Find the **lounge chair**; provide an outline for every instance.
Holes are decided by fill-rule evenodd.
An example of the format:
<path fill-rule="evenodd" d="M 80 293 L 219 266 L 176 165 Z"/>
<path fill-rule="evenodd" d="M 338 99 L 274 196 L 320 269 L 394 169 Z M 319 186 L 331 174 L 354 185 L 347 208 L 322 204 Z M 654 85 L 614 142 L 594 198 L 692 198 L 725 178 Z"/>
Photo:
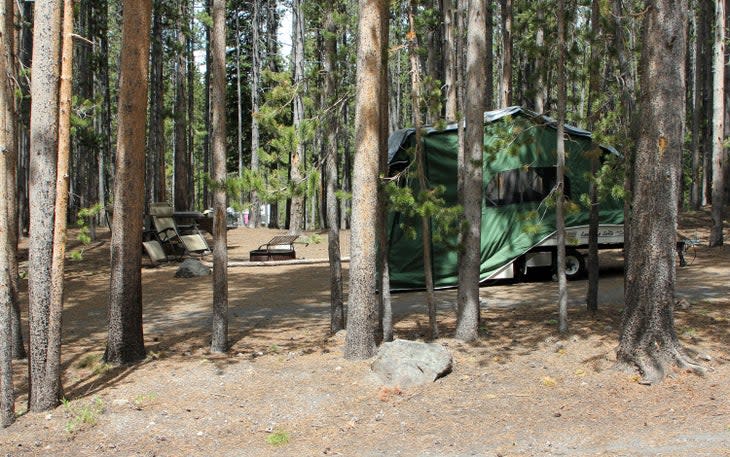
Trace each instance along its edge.
<path fill-rule="evenodd" d="M 262 245 L 257 249 L 250 252 L 250 261 L 292 260 L 296 258 L 296 253 L 293 245 L 298 236 L 299 235 L 279 235 L 273 237 L 269 242 Z"/>
<path fill-rule="evenodd" d="M 153 242 L 156 241 L 163 249 L 167 256 L 174 256 L 181 258 L 186 255 L 203 256 L 210 253 L 210 248 L 202 235 L 195 225 L 188 227 L 178 227 L 173 217 L 173 210 L 171 206 L 166 203 L 151 203 L 149 207 L 149 214 L 152 219 L 153 231 L 153 239 L 149 241 L 156 248 Z"/>

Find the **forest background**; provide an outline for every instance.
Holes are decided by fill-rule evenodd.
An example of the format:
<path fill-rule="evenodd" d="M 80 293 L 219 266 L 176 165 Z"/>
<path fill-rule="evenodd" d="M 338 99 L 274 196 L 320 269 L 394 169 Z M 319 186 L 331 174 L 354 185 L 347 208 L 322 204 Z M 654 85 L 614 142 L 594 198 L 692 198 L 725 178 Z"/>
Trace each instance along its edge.
<path fill-rule="evenodd" d="M 213 147 L 216 115 L 228 120 L 223 146 L 228 202 L 239 210 L 249 209 L 251 226 L 260 225 L 259 204 L 270 205 L 268 227 L 285 227 L 294 232 L 334 225 L 324 210 L 336 204 L 340 226 L 350 225 L 349 196 L 352 190 L 357 128 L 356 77 L 357 21 L 363 22 L 353 3 L 293 2 L 290 6 L 264 2 L 217 4 L 225 19 L 224 55 L 226 112 L 215 112 L 215 85 L 212 81 L 215 42 L 209 29 L 215 17 L 202 3 L 155 1 L 151 6 L 151 30 L 150 57 L 142 79 L 149 85 L 148 124 L 131 133 L 146 140 L 144 161 L 136 154 L 137 166 L 144 167 L 145 202 L 171 201 L 177 211 L 210 208 L 221 184 L 213 184 Z M 632 152 L 639 92 L 647 12 L 644 2 L 556 2 L 561 12 L 556 19 L 554 2 L 502 2 L 489 5 L 483 32 L 486 38 L 484 100 L 486 107 L 521 105 L 594 130 L 596 139 Z M 120 151 L 123 113 L 117 100 L 124 88 L 119 75 L 125 68 L 121 2 L 77 2 L 74 9 L 75 35 L 72 88 L 68 217 L 57 218 L 88 225 L 91 240 L 109 205 L 123 198 L 110 192 L 122 182 L 115 168 Z M 463 117 L 467 60 L 461 57 L 469 43 L 465 38 L 466 4 L 392 4 L 386 50 L 389 83 L 385 90 L 388 107 L 387 130 L 421 123 L 439 125 Z M 708 202 L 721 203 L 727 191 L 716 176 L 725 165 L 714 146 L 710 120 L 725 116 L 715 110 L 725 93 L 712 78 L 710 57 L 724 42 L 724 18 L 724 2 L 698 2 L 689 10 L 690 26 L 683 30 L 682 97 L 689 113 L 686 124 L 679 185 L 675 187 L 677 206 L 696 209 Z M 17 158 L 9 207 L 18 208 L 9 222 L 21 237 L 29 233 L 33 201 L 31 148 L 32 134 L 29 88 L 40 79 L 29 80 L 32 29 L 47 18 L 33 11 L 34 2 L 5 3 L 5 38 L 13 36 L 13 58 L 3 60 L 14 72 L 14 101 L 18 106 Z M 292 53 L 288 63 L 281 54 L 277 37 L 283 7 L 292 10 Z M 336 177 L 337 195 L 325 192 L 327 175 Z M 714 219 L 720 234 L 715 243 L 722 243 L 722 217 Z"/>

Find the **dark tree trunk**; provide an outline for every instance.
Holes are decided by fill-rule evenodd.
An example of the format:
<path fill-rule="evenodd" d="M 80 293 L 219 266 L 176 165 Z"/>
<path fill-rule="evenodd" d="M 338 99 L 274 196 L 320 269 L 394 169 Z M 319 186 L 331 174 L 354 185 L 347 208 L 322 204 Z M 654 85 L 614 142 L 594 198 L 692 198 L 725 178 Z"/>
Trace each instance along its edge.
<path fill-rule="evenodd" d="M 15 169 L 16 143 L 14 89 L 12 79 L 15 75 L 14 66 L 14 1 L 4 0 L 0 6 L 2 13 L 0 17 L 0 80 L 0 152 L 0 215 L 0 425 L 5 428 L 15 422 L 15 400 L 12 363 L 14 342 L 13 337 L 13 307 L 17 305 L 12 283 L 12 256 L 16 251 L 10 232 L 14 232 L 15 221 L 11 216 L 11 207 L 15 206 L 14 193 L 10 190 L 15 188 L 15 183 L 8 180 L 13 174 L 10 169 Z"/>
<path fill-rule="evenodd" d="M 494 0 L 487 0 L 487 5 L 485 21 L 486 39 L 485 74 L 485 105 L 487 110 L 491 110 L 495 108 L 494 101 L 494 53 L 493 49 L 494 29 L 494 13 L 493 15 L 494 4 Z"/>
<path fill-rule="evenodd" d="M 204 101 L 204 111 L 205 136 L 203 142 L 203 172 L 204 176 L 208 176 L 210 169 L 210 120 L 210 72 L 206 70 L 204 78 Z M 209 68 L 212 63 L 211 59 L 210 38 L 210 27 L 205 27 L 205 56 L 206 68 Z M 208 185 L 208 179 L 203 179 L 203 208 L 210 208 L 212 203 Z M 210 15 L 210 0 L 205 0 L 205 12 Z"/>
<path fill-rule="evenodd" d="M 502 52 L 503 65 L 501 77 L 501 107 L 506 107 L 511 106 L 512 102 L 512 0 L 501 0 L 502 36 L 503 51 Z"/>
<path fill-rule="evenodd" d="M 30 159 L 30 81 L 28 76 L 22 77 L 18 80 L 20 90 L 23 95 L 19 108 L 18 160 L 17 172 L 18 190 L 17 194 L 18 208 L 18 236 L 28 236 L 30 216 L 29 191 Z M 23 2 L 22 6 L 20 39 L 19 48 L 19 59 L 20 70 L 29 71 L 31 66 L 31 61 L 33 41 L 33 32 L 32 28 L 33 18 L 33 2 Z"/>
<path fill-rule="evenodd" d="M 228 296 L 226 212 L 227 203 L 226 192 L 223 184 L 226 178 L 226 154 L 225 91 L 226 87 L 225 74 L 226 63 L 225 58 L 225 0 L 213 0 L 212 9 L 213 27 L 211 31 L 211 44 L 212 64 L 210 68 L 211 74 L 211 141 L 213 161 L 213 178 L 218 185 L 214 193 L 214 211 L 213 284 L 213 318 L 211 352 L 225 352 L 228 348 Z"/>
<path fill-rule="evenodd" d="M 29 373 L 29 410 L 42 411 L 53 408 L 58 404 L 62 394 L 60 378 L 60 340 L 61 310 L 53 308 L 51 299 L 52 255 L 54 228 L 56 169 L 56 158 L 58 150 L 58 85 L 60 70 L 60 36 L 61 4 L 59 0 L 36 3 L 34 12 L 33 77 L 31 84 L 30 169 L 30 223 L 33 228 L 30 234 L 28 267 L 29 275 L 28 289 L 30 340 Z"/>
<path fill-rule="evenodd" d="M 695 13 L 696 23 L 695 40 L 695 55 L 693 76 L 694 90 L 692 117 L 692 146 L 691 165 L 692 181 L 690 193 L 690 207 L 694 210 L 699 210 L 703 202 L 703 176 L 701 168 L 704 156 L 703 152 L 705 144 L 703 115 L 705 103 L 705 75 L 710 67 L 707 53 L 708 29 L 710 24 L 709 1 L 699 1 Z"/>
<path fill-rule="evenodd" d="M 565 233 L 565 207 L 564 184 L 565 160 L 565 147 L 564 128 L 566 112 L 566 73 L 565 69 L 567 52 L 566 48 L 565 21 L 565 0 L 558 0 L 557 16 L 558 30 L 558 37 L 557 41 L 558 53 L 557 77 L 558 81 L 557 98 L 557 147 L 556 194 L 557 270 L 558 284 L 559 333 L 564 334 L 568 332 L 568 323 L 567 304 L 568 300 L 567 281 L 565 269 L 566 246 Z"/>
<path fill-rule="evenodd" d="M 305 166 L 304 147 L 304 134 L 303 130 L 304 112 L 303 97 L 304 89 L 304 13 L 301 0 L 294 0 L 292 7 L 293 21 L 293 42 L 292 47 L 293 79 L 295 90 L 293 105 L 294 146 L 290 156 L 290 174 L 292 193 L 291 202 L 289 208 L 289 233 L 295 234 L 300 232 L 304 226 L 305 210 L 304 196 L 301 190 L 305 181 L 304 170 Z"/>
<path fill-rule="evenodd" d="M 325 126 L 326 134 L 325 166 L 326 182 L 326 211 L 328 231 L 328 253 L 330 268 L 330 330 L 333 334 L 345 328 L 344 306 L 341 259 L 339 236 L 338 201 L 336 194 L 338 175 L 337 161 L 338 155 L 338 146 L 337 139 L 339 124 L 338 111 L 329 105 L 336 102 L 336 79 L 335 64 L 337 56 L 337 29 L 334 17 L 335 13 L 335 4 L 330 4 L 326 12 L 325 25 L 326 35 L 324 39 L 323 68 L 325 75 L 323 99 L 329 114 L 328 121 Z"/>
<path fill-rule="evenodd" d="M 164 158 L 165 138 L 163 113 L 164 107 L 164 60 L 162 39 L 163 29 L 162 21 L 163 17 L 163 0 L 154 0 L 153 7 L 151 56 L 150 69 L 150 110 L 147 165 L 147 194 L 146 203 L 166 201 L 165 188 L 165 162 Z"/>
<path fill-rule="evenodd" d="M 591 177 L 589 191 L 590 204 L 589 217 L 589 235 L 588 276 L 588 285 L 586 301 L 588 311 L 596 314 L 598 306 L 599 268 L 598 244 L 599 207 L 596 177 L 599 166 L 599 151 L 597 150 L 591 158 Z M 600 70 L 601 54 L 599 50 L 602 43 L 600 21 L 600 0 L 593 0 L 592 5 L 590 42 L 591 46 L 589 65 L 589 88 L 587 108 L 588 116 L 588 128 L 592 131 L 595 127 L 599 112 L 594 112 L 594 101 L 599 94 L 600 88 Z"/>
<path fill-rule="evenodd" d="M 144 202 L 144 155 L 145 137 L 139 133 L 145 131 L 147 107 L 148 65 L 150 45 L 151 0 L 124 0 L 121 56 L 116 165 L 116 177 L 114 189 L 114 213 L 111 244 L 111 262 L 108 341 L 104 357 L 105 362 L 117 365 L 136 362 L 145 358 L 146 351 L 144 346 L 142 312 L 141 251 Z"/>
<path fill-rule="evenodd" d="M 175 64 L 176 68 L 175 85 L 176 83 L 174 137 L 174 208 L 178 211 L 185 211 L 191 209 L 191 190 L 189 186 L 189 176 L 192 172 L 187 141 L 187 92 L 187 70 L 186 55 L 184 51 L 186 44 L 185 30 L 187 21 L 184 0 L 179 3 L 179 12 L 180 16 L 178 21 L 177 38 L 178 56 Z"/>
<path fill-rule="evenodd" d="M 97 122 L 97 131 L 101 139 L 99 146 L 97 163 L 98 167 L 98 174 L 97 183 L 99 187 L 98 193 L 100 203 L 106 205 L 108 201 L 108 175 L 109 163 L 112 157 L 111 134 L 111 91 L 109 74 L 108 4 L 107 0 L 99 0 L 95 2 L 98 9 L 98 44 L 99 52 L 98 57 L 99 69 L 97 86 L 97 92 L 101 97 L 102 101 L 100 113 Z M 105 205 L 102 209 L 102 216 L 105 216 Z"/>
<path fill-rule="evenodd" d="M 260 4 L 260 0 L 253 0 L 253 8 L 254 6 L 252 25 L 253 35 L 252 40 L 253 40 L 251 52 L 252 56 L 251 81 L 251 109 L 252 113 L 251 120 L 251 172 L 255 175 L 259 173 L 260 166 L 259 149 L 260 145 L 259 122 L 256 116 L 259 110 L 260 100 L 260 75 L 262 70 L 262 66 L 259 31 L 261 26 Z M 251 202 L 250 226 L 256 228 L 261 225 L 260 208 L 260 200 L 257 190 L 253 189 L 250 194 Z"/>
<path fill-rule="evenodd" d="M 715 33 L 713 75 L 713 125 L 712 142 L 713 146 L 712 161 L 712 225 L 710 234 L 709 245 L 714 247 L 723 245 L 724 212 L 725 194 L 724 184 L 725 158 L 726 153 L 725 144 L 725 129 L 724 125 L 725 109 L 725 97 L 725 0 L 715 0 Z"/>
<path fill-rule="evenodd" d="M 485 35 L 485 18 L 487 11 L 485 2 L 480 0 L 468 0 L 468 27 L 466 62 L 466 84 L 465 97 L 467 101 L 465 106 L 464 159 L 462 167 L 458 172 L 463 175 L 462 186 L 465 228 L 462 233 L 459 269 L 458 311 L 456 333 L 456 338 L 466 342 L 478 339 L 480 312 L 479 286 L 480 280 L 481 248 L 481 228 L 483 173 L 482 168 L 484 152 L 484 99 L 478 95 L 485 93 L 485 57 L 487 53 Z"/>
<path fill-rule="evenodd" d="M 420 192 L 427 192 L 426 166 L 421 134 L 422 130 L 421 107 L 423 103 L 422 96 L 422 82 L 420 78 L 421 72 L 418 54 L 418 45 L 415 21 L 416 7 L 415 2 L 411 1 L 408 15 L 410 30 L 409 51 L 411 70 L 411 98 L 413 121 L 415 132 L 415 159 L 417 166 L 417 174 Z M 429 217 L 421 216 L 422 253 L 426 295 L 426 305 L 429 317 L 430 339 L 438 338 L 437 312 L 434 295 L 432 252 L 431 222 Z"/>
<path fill-rule="evenodd" d="M 640 70 L 640 84 L 642 88 L 638 116 L 642 121 L 637 131 L 632 201 L 633 216 L 630 223 L 630 246 L 627 255 L 625 307 L 622 320 L 617 359 L 618 367 L 637 368 L 642 375 L 644 383 L 655 383 L 662 380 L 671 365 L 701 370 L 686 357 L 678 340 L 674 327 L 673 315 L 675 276 L 675 233 L 677 221 L 677 188 L 683 140 L 685 79 L 682 67 L 675 63 L 684 61 L 687 20 L 687 4 L 685 0 L 657 0 L 651 2 L 644 17 L 644 36 Z"/>
<path fill-rule="evenodd" d="M 9 90 L 4 96 L 7 101 L 5 107 L 0 112 L 4 112 L 6 135 L 5 145 L 6 177 L 5 181 L 7 204 L 7 263 L 9 271 L 9 291 L 11 299 L 11 307 L 9 317 L 9 321 L 12 334 L 12 358 L 17 359 L 24 359 L 26 354 L 21 326 L 20 307 L 18 301 L 18 261 L 17 257 L 20 225 L 19 220 L 19 207 L 18 203 L 23 187 L 18 185 L 18 152 L 21 136 L 28 133 L 22 125 L 15 100 L 15 85 L 11 79 L 4 79 L 2 90 Z M 5 56 L 5 68 L 4 72 L 12 78 L 18 79 L 17 61 L 15 42 L 15 16 L 14 7 L 15 3 L 11 0 L 4 0 L 6 11 L 3 24 L 4 29 L 2 33 Z"/>
<path fill-rule="evenodd" d="M 626 49 L 623 28 L 623 17 L 622 0 L 615 0 L 612 5 L 612 15 L 614 19 L 614 47 L 618 62 L 619 72 L 618 78 L 621 83 L 621 111 L 624 124 L 622 131 L 626 138 L 637 135 L 633 130 L 634 104 L 635 91 L 634 80 L 632 76 L 629 58 L 630 54 Z M 633 174 L 634 170 L 633 161 L 633 145 L 627 145 L 624 155 L 625 170 L 624 187 L 625 195 L 631 196 L 633 191 Z M 631 208 L 631 197 L 624 198 L 624 248 L 627 252 L 630 248 L 631 238 L 630 234 L 632 213 Z"/>

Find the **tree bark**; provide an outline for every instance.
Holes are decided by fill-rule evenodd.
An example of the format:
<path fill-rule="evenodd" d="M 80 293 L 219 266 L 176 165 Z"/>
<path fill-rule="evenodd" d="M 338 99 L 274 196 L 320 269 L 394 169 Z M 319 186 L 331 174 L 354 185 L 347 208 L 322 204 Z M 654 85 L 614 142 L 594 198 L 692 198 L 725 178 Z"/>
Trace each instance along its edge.
<path fill-rule="evenodd" d="M 241 59 L 241 40 L 240 21 L 239 17 L 242 12 L 237 10 L 234 14 L 236 15 L 235 22 L 236 78 L 236 112 L 237 116 L 236 131 L 236 140 L 238 163 L 238 176 L 241 181 L 243 178 L 244 165 L 243 154 L 243 117 L 242 94 Z M 243 207 L 244 201 L 244 195 L 242 190 L 238 196 L 241 207 Z M 258 2 L 253 0 L 253 4 Z M 241 212 L 241 218 L 243 217 Z"/>
<path fill-rule="evenodd" d="M 619 72 L 618 78 L 621 84 L 621 111 L 624 124 L 622 130 L 625 137 L 636 137 L 634 130 L 634 107 L 635 87 L 629 59 L 630 54 L 626 49 L 623 28 L 623 15 L 622 0 L 615 0 L 612 5 L 612 15 L 614 19 L 614 46 L 618 62 Z M 625 196 L 624 201 L 624 251 L 630 250 L 631 238 L 630 234 L 632 213 L 631 208 L 631 198 L 633 191 L 634 153 L 632 144 L 624 153 L 625 172 L 624 185 Z M 625 259 L 626 263 L 630 259 Z"/>
<path fill-rule="evenodd" d="M 331 4 L 326 8 L 323 62 L 323 70 L 325 75 L 323 99 L 327 105 L 328 121 L 325 126 L 326 132 L 325 170 L 326 174 L 326 211 L 328 231 L 328 251 L 330 270 L 330 330 L 333 334 L 345 328 L 344 303 L 343 292 L 341 258 L 339 236 L 338 202 L 336 194 L 338 175 L 337 159 L 338 155 L 338 144 L 337 139 L 339 123 L 339 112 L 330 104 L 336 101 L 336 76 L 335 65 L 337 54 L 337 29 L 334 17 L 335 13 L 335 5 Z"/>
<path fill-rule="evenodd" d="M 445 120 L 451 122 L 457 120 L 457 93 L 456 80 L 455 45 L 456 33 L 461 33 L 455 29 L 454 19 L 455 11 L 454 0 L 443 0 L 443 5 L 442 10 L 444 34 L 443 47 L 443 60 L 445 79 L 444 83 L 446 95 L 445 102 Z"/>
<path fill-rule="evenodd" d="M 17 200 L 18 204 L 18 236 L 27 236 L 29 231 L 30 210 L 29 197 L 30 155 L 30 82 L 29 77 L 19 77 L 19 87 L 23 97 L 19 103 L 19 122 L 17 174 L 18 186 Z M 34 2 L 24 2 L 22 6 L 20 38 L 18 58 L 20 70 L 27 72 L 30 71 L 33 42 L 33 32 L 32 27 Z"/>
<path fill-rule="evenodd" d="M 58 143 L 55 190 L 56 197 L 51 264 L 49 343 L 47 351 L 47 360 L 52 362 L 47 364 L 49 377 L 57 378 L 60 388 L 61 330 L 61 325 L 63 305 L 65 249 L 66 241 L 67 215 L 69 196 L 69 162 L 71 142 L 71 116 L 73 37 L 74 8 L 72 0 L 63 0 L 62 42 L 59 91 L 58 118 Z"/>
<path fill-rule="evenodd" d="M 589 252 L 587 265 L 588 273 L 588 286 L 586 300 L 588 312 L 596 313 L 598 308 L 599 269 L 598 246 L 599 206 L 596 178 L 599 166 L 599 158 L 600 150 L 596 144 L 591 161 L 591 177 L 589 187 L 590 208 L 589 213 Z M 587 108 L 589 130 L 593 131 L 599 114 L 594 105 L 594 101 L 599 94 L 600 86 L 600 67 L 601 57 L 599 49 L 601 41 L 600 10 L 600 0 L 593 0 L 592 3 L 590 43 L 591 47 L 589 65 L 589 88 Z"/>
<path fill-rule="evenodd" d="M 485 71 L 485 106 L 487 110 L 491 110 L 495 108 L 494 99 L 494 53 L 493 49 L 494 31 L 494 19 L 493 14 L 494 4 L 494 0 L 486 0 L 486 7 L 485 28 L 486 42 Z"/>
<path fill-rule="evenodd" d="M 51 288 L 55 201 L 56 163 L 58 148 L 58 81 L 60 69 L 60 36 L 61 0 L 34 3 L 33 77 L 31 82 L 30 169 L 30 224 L 33 228 L 30 234 L 28 267 L 29 275 L 28 287 L 30 340 L 29 371 L 29 410 L 42 411 L 56 407 L 61 397 L 60 366 L 60 352 L 54 348 L 60 346 L 60 327 L 61 311 L 52 307 Z"/>
<path fill-rule="evenodd" d="M 704 156 L 703 151 L 704 141 L 702 115 L 704 108 L 705 72 L 709 65 L 707 60 L 705 43 L 707 42 L 708 28 L 710 21 L 708 10 L 709 1 L 699 1 L 695 13 L 695 43 L 693 81 L 694 85 L 693 92 L 692 127 L 692 146 L 691 165 L 692 181 L 690 191 L 690 205 L 693 210 L 699 210 L 703 202 L 703 177 L 701 168 Z"/>
<path fill-rule="evenodd" d="M 252 41 L 251 96 L 251 172 L 255 176 L 259 173 L 260 165 L 259 153 L 258 152 L 260 145 L 259 122 L 257 118 L 260 102 L 260 76 L 262 68 L 259 31 L 261 22 L 260 11 L 260 0 L 253 0 Z M 261 223 L 260 210 L 260 201 L 257 189 L 252 189 L 250 194 L 251 200 L 250 226 L 254 228 L 259 227 Z"/>
<path fill-rule="evenodd" d="M 408 15 L 409 25 L 409 54 L 411 69 L 411 98 L 413 121 L 415 132 L 415 158 L 417 166 L 417 174 L 419 186 L 419 192 L 426 193 L 428 188 L 426 173 L 425 156 L 422 141 L 422 133 L 421 106 L 423 102 L 420 74 L 421 70 L 418 55 L 418 45 L 415 21 L 416 7 L 415 3 L 411 1 Z M 430 338 L 435 339 L 439 337 L 434 292 L 432 254 L 431 218 L 421 215 L 421 229 L 423 264 L 426 293 L 426 305 L 429 317 Z"/>
<path fill-rule="evenodd" d="M 144 136 L 138 133 L 145 131 L 147 107 L 148 68 L 150 42 L 151 0 L 123 0 L 123 12 L 122 35 L 116 165 L 116 178 L 114 186 L 114 213 L 111 243 L 111 262 L 108 341 L 103 360 L 114 365 L 131 363 L 144 359 L 146 355 L 144 344 L 142 314 L 141 250 L 144 203 Z"/>
<path fill-rule="evenodd" d="M 459 268 L 458 311 L 456 333 L 455 337 L 463 341 L 472 341 L 477 340 L 480 315 L 480 302 L 479 295 L 481 252 L 481 226 L 483 175 L 482 169 L 484 150 L 484 99 L 477 95 L 485 93 L 485 65 L 486 47 L 485 18 L 487 11 L 485 3 L 480 0 L 468 0 L 468 13 L 466 67 L 466 94 L 465 118 L 466 124 L 464 137 L 465 145 L 465 158 L 462 171 L 463 177 L 463 199 L 465 228 L 462 234 Z"/>
<path fill-rule="evenodd" d="M 545 110 L 545 91 L 543 73 L 544 75 L 545 54 L 544 31 L 544 4 L 541 2 L 537 4 L 537 27 L 535 44 L 536 50 L 535 73 L 536 71 L 534 107 L 536 112 L 542 114 Z"/>
<path fill-rule="evenodd" d="M 565 233 L 565 198 L 564 194 L 565 148 L 564 127 L 566 112 L 566 96 L 565 68 L 566 54 L 565 19 L 565 0 L 558 0 L 557 16 L 558 30 L 558 58 L 557 75 L 558 83 L 557 106 L 557 138 L 556 203 L 557 260 L 559 320 L 559 332 L 564 335 L 568 330 L 567 300 L 568 301 L 567 281 L 565 269 L 566 246 Z"/>
<path fill-rule="evenodd" d="M 379 311 L 376 296 L 376 266 L 377 226 L 374 222 L 377 215 L 377 190 L 380 155 L 387 146 L 387 139 L 383 135 L 381 121 L 384 116 L 387 120 L 387 105 L 383 106 L 380 90 L 388 90 L 383 77 L 383 54 L 387 45 L 387 35 L 383 35 L 383 21 L 388 21 L 388 3 L 383 0 L 359 0 L 360 14 L 358 26 L 358 41 L 355 126 L 356 130 L 356 148 L 353 171 L 353 187 L 349 302 L 347 320 L 347 331 L 344 354 L 346 359 L 364 359 L 375 355 Z"/>
<path fill-rule="evenodd" d="M 289 215 L 289 233 L 296 234 L 302 230 L 304 222 L 304 196 L 301 189 L 304 185 L 305 178 L 303 172 L 305 166 L 304 159 L 304 137 L 303 132 L 304 108 L 303 103 L 304 81 L 304 12 L 302 8 L 302 0 L 294 0 L 292 5 L 293 23 L 293 44 L 292 49 L 293 71 L 293 79 L 295 90 L 293 105 L 294 148 L 291 152 L 290 163 L 290 174 L 292 193 Z"/>
<path fill-rule="evenodd" d="M 147 165 L 147 203 L 166 201 L 165 188 L 165 139 L 163 111 L 164 107 L 164 82 L 163 27 L 163 0 L 154 0 L 153 8 L 152 32 L 151 37 L 152 43 L 150 77 L 150 111 Z"/>
<path fill-rule="evenodd" d="M 685 0 L 657 0 L 650 3 L 644 18 L 644 39 L 641 58 L 640 77 L 641 94 L 638 117 L 642 121 L 637 131 L 632 200 L 633 216 L 630 223 L 630 247 L 627 253 L 625 308 L 622 320 L 617 359 L 618 366 L 624 368 L 638 368 L 644 384 L 660 382 L 671 365 L 701 371 L 684 353 L 674 329 L 673 313 L 675 277 L 675 235 L 677 220 L 677 189 L 683 140 L 685 79 L 682 67 L 675 64 L 684 60 L 687 19 L 687 4 Z"/>
<path fill-rule="evenodd" d="M 5 7 L 5 14 L 2 19 L 2 48 L 5 59 L 4 73 L 7 77 L 1 82 L 4 86 L 0 90 L 7 90 L 4 108 L 0 108 L 0 113 L 4 113 L 6 134 L 4 143 L 6 167 L 5 172 L 7 207 L 7 263 L 9 271 L 9 289 L 11 300 L 11 308 L 9 317 L 12 335 L 12 359 L 24 359 L 26 354 L 21 326 L 21 313 L 18 301 L 19 279 L 17 254 L 20 228 L 19 217 L 19 202 L 22 186 L 18 186 L 18 175 L 17 170 L 19 156 L 18 152 L 20 141 L 17 140 L 23 136 L 21 122 L 15 99 L 15 93 L 17 86 L 14 81 L 18 79 L 15 37 L 15 2 L 11 0 L 2 0 Z"/>
<path fill-rule="evenodd" d="M 725 0 L 715 0 L 715 26 L 713 96 L 713 150 L 712 159 L 713 163 L 712 170 L 712 225 L 709 242 L 710 246 L 722 246 L 723 240 L 725 191 L 724 187 L 725 149 L 724 141 L 725 137 L 724 127 L 725 105 Z"/>
<path fill-rule="evenodd" d="M 512 105 L 512 14 L 512 0 L 501 0 L 502 36 L 503 51 L 502 54 L 503 64 L 501 78 L 501 107 L 504 108 Z"/>
<path fill-rule="evenodd" d="M 188 176 L 192 172 L 187 141 L 187 89 L 187 69 L 185 51 L 186 41 L 184 28 L 186 23 L 184 1 L 180 1 L 178 10 L 180 15 L 178 22 L 177 37 L 177 51 L 175 84 L 176 84 L 174 128 L 174 209 L 178 211 L 185 211 L 191 209 L 191 190 L 188 186 Z"/>
<path fill-rule="evenodd" d="M 226 179 L 226 153 L 225 92 L 226 88 L 225 73 L 226 64 L 225 57 L 225 0 L 213 0 L 212 7 L 213 27 L 211 33 L 211 52 L 212 56 L 211 75 L 211 141 L 213 161 L 213 179 L 216 183 L 214 194 L 214 223 L 213 272 L 213 322 L 211 352 L 225 352 L 228 348 L 228 294 L 226 213 L 227 201 L 224 183 Z"/>
<path fill-rule="evenodd" d="M 10 216 L 10 206 L 14 205 L 9 190 L 16 186 L 12 185 L 0 185 L 0 426 L 7 427 L 15 421 L 15 400 L 12 363 L 14 347 L 12 321 L 15 298 L 12 285 L 11 253 L 15 254 L 10 233 L 15 222 Z M 13 65 L 13 37 L 14 23 L 13 19 L 14 5 L 13 0 L 4 0 L 0 5 L 0 42 L 3 46 L 0 50 L 0 183 L 8 183 L 9 170 L 15 167 L 14 159 L 16 144 L 14 90 L 11 76 L 14 76 Z"/>

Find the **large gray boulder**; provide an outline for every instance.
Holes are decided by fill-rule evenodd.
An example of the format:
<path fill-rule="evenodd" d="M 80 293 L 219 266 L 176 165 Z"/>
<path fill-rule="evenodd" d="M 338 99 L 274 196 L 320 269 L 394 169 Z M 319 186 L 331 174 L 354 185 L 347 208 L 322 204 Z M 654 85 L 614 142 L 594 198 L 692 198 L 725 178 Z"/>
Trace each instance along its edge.
<path fill-rule="evenodd" d="M 452 355 L 442 346 L 435 343 L 426 343 L 403 340 L 396 340 L 382 345 L 371 367 L 385 385 L 404 388 L 429 383 L 449 373 L 452 367 Z"/>
<path fill-rule="evenodd" d="M 184 260 L 176 272 L 174 277 L 181 278 L 189 278 L 209 275 L 212 269 L 202 264 L 201 260 L 188 258 Z"/>

